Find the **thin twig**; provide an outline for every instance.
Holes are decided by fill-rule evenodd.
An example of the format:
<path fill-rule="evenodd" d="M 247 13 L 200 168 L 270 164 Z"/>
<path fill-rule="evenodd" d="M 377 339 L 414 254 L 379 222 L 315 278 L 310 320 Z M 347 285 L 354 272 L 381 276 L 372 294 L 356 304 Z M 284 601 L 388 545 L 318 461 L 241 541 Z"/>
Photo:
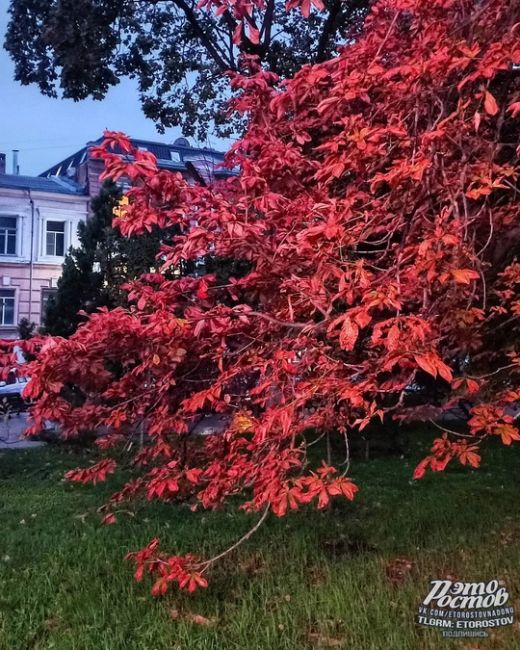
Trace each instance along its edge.
<path fill-rule="evenodd" d="M 270 504 L 265 509 L 261 517 L 255 525 L 244 535 L 235 543 L 230 547 L 226 550 L 203 563 L 203 572 L 207 570 L 211 564 L 224 557 L 230 553 L 243 543 L 249 539 L 259 528 L 265 520 L 270 509 Z"/>

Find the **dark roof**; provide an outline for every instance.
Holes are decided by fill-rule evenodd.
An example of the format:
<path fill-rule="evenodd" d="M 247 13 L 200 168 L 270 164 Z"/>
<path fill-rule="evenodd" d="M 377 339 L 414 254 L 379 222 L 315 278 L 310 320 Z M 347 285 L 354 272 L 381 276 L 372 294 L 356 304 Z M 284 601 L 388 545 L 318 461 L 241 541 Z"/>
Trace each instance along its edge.
<path fill-rule="evenodd" d="M 187 171 L 187 164 L 193 161 L 207 160 L 214 165 L 220 165 L 224 159 L 224 153 L 205 147 L 192 147 L 185 138 L 179 138 L 173 143 L 157 142 L 139 139 L 131 139 L 132 144 L 136 147 L 145 149 L 155 155 L 161 168 L 183 171 Z M 77 167 L 85 160 L 89 146 L 101 144 L 103 137 L 91 142 L 84 147 L 67 158 L 59 162 L 39 175 L 45 177 L 66 175 L 68 169 Z M 214 173 L 218 176 L 227 176 L 233 174 L 228 170 L 216 168 Z"/>
<path fill-rule="evenodd" d="M 132 139 L 134 146 L 145 148 L 156 156 L 158 160 L 163 160 L 172 161 L 171 152 L 178 153 L 181 159 L 181 161 L 192 156 L 207 157 L 220 162 L 224 161 L 224 153 L 220 152 L 211 148 L 203 147 L 204 148 L 190 146 L 187 140 L 183 138 L 179 138 L 175 142 L 171 144 L 144 140 Z M 179 142 L 183 140 L 186 144 Z"/>
<path fill-rule="evenodd" d="M 82 189 L 75 183 L 68 179 L 52 177 L 47 178 L 6 174 L 0 174 L 0 188 L 27 190 L 59 194 L 72 195 L 79 195 L 83 194 Z"/>
<path fill-rule="evenodd" d="M 77 168 L 80 163 L 82 158 L 86 155 L 87 147 L 84 147 L 64 160 L 61 161 L 45 171 L 40 174 L 40 177 L 47 177 L 56 176 L 59 174 L 65 175 L 66 170 L 70 167 L 74 167 Z"/>

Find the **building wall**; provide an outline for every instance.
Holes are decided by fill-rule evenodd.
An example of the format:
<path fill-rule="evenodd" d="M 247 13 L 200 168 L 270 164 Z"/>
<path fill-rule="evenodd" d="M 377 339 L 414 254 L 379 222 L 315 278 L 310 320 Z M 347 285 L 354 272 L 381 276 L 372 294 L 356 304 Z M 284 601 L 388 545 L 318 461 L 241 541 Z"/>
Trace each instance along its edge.
<path fill-rule="evenodd" d="M 87 184 L 88 192 L 91 197 L 94 197 L 98 195 L 102 187 L 103 183 L 99 178 L 104 170 L 104 163 L 99 159 L 93 159 L 89 157 L 85 164 L 87 176 Z"/>
<path fill-rule="evenodd" d="M 49 255 L 46 246 L 46 236 L 47 222 L 52 221 L 63 224 L 64 236 L 64 253 L 66 254 L 70 246 L 78 246 L 77 231 L 79 221 L 87 218 L 88 208 L 88 197 L 34 192 L 30 193 L 26 190 L 0 189 L 0 217 L 16 217 L 16 254 L 6 254 L 0 250 L 0 338 L 16 337 L 16 327 L 21 318 L 25 317 L 40 326 L 42 315 L 42 289 L 56 289 L 58 279 L 61 274 L 64 255 Z M 14 290 L 15 300 L 14 324 L 2 324 L 1 319 L 1 297 L 8 294 L 9 300 Z"/>

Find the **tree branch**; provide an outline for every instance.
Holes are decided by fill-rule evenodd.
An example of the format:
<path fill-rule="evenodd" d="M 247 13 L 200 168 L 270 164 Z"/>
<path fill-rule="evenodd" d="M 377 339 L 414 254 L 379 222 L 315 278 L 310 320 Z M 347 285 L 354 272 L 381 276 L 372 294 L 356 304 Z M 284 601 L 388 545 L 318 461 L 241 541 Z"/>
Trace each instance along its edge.
<path fill-rule="evenodd" d="M 343 12 L 347 15 L 339 23 L 344 26 L 355 22 L 355 14 L 359 12 L 364 8 L 366 9 L 368 4 L 366 0 L 351 0 L 351 3 L 347 0 L 336 0 L 332 6 L 324 23 L 322 32 L 319 39 L 316 52 L 316 62 L 322 62 L 328 58 L 327 53 L 327 48 L 333 35 L 338 31 L 337 22 L 338 18 L 343 8 Z M 348 9 L 344 8 L 348 1 Z"/>
<path fill-rule="evenodd" d="M 303 330 L 319 329 L 325 325 L 329 320 L 323 320 L 318 323 L 308 322 L 300 322 L 296 321 L 294 322 L 281 320 L 262 312 L 252 311 L 248 311 L 246 312 L 240 312 L 240 315 L 251 316 L 256 316 L 274 324 L 284 327 Z"/>
<path fill-rule="evenodd" d="M 267 6 L 262 27 L 261 34 L 261 38 L 263 35 L 263 46 L 264 52 L 267 52 L 269 48 L 271 40 L 272 28 L 273 20 L 274 16 L 275 0 L 269 0 Z"/>
<path fill-rule="evenodd" d="M 336 0 L 332 6 L 324 23 L 323 30 L 320 36 L 318 43 L 316 55 L 316 62 L 322 62 L 325 58 L 326 49 L 330 39 L 330 37 L 334 30 L 334 24 L 341 8 L 342 0 Z"/>
<path fill-rule="evenodd" d="M 255 525 L 245 534 L 236 542 L 230 547 L 221 553 L 207 560 L 202 563 L 203 568 L 202 571 L 206 571 L 210 565 L 214 563 L 218 560 L 224 557 L 230 553 L 243 543 L 249 539 L 260 527 L 266 518 L 270 509 L 269 504 L 265 509 L 261 517 Z"/>
<path fill-rule="evenodd" d="M 184 12 L 186 18 L 210 56 L 220 68 L 222 72 L 224 72 L 230 69 L 235 69 L 231 61 L 226 61 L 225 54 L 221 49 L 210 37 L 201 26 L 198 18 L 193 9 L 183 0 L 171 0 L 175 5 Z"/>

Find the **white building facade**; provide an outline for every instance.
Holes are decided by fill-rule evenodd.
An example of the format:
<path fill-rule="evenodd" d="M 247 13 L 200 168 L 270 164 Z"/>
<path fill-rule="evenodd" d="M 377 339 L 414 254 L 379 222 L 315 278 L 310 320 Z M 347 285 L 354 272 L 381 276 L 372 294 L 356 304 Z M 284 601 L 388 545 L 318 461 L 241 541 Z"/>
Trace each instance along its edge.
<path fill-rule="evenodd" d="M 0 338 L 16 338 L 17 326 L 23 317 L 40 326 L 46 302 L 56 289 L 57 282 L 61 274 L 64 258 L 71 246 L 78 246 L 77 231 L 79 222 L 87 218 L 89 206 L 89 197 L 83 194 L 79 187 L 72 182 L 63 180 L 0 174 Z"/>

